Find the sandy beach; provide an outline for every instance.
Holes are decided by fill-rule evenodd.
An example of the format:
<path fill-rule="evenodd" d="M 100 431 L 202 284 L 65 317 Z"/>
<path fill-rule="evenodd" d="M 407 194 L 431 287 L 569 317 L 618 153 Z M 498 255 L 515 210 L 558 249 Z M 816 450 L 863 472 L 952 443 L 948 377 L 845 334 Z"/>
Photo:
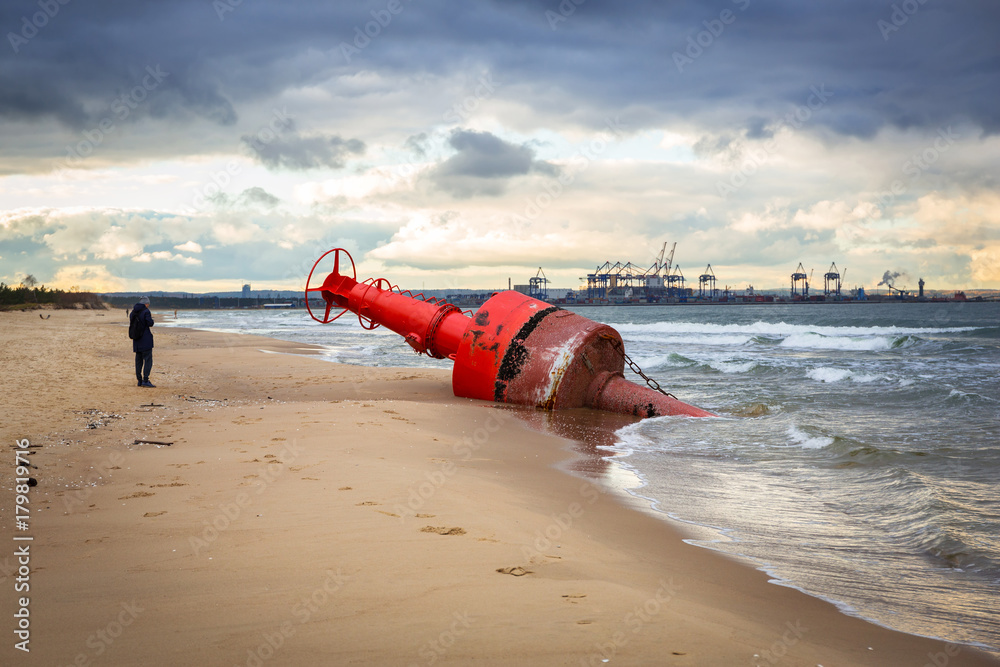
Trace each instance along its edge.
<path fill-rule="evenodd" d="M 843 614 L 834 605 L 768 581 L 767 575 L 713 552 L 685 544 L 681 531 L 613 491 L 593 443 L 622 422 L 584 411 L 552 416 L 452 396 L 448 364 L 437 370 L 356 367 L 323 362 L 309 348 L 272 339 L 156 327 L 152 389 L 137 388 L 123 311 L 52 311 L 50 320 L 33 313 L 0 313 L 4 445 L 11 471 L 18 453 L 28 453 L 35 485 L 18 511 L 14 476 L 4 475 L 0 501 L 5 548 L 0 557 L 0 614 L 5 620 L 0 660 L 3 665 L 417 665 L 450 664 L 519 665 L 998 665 L 1000 661 L 973 648 L 898 633 Z"/>

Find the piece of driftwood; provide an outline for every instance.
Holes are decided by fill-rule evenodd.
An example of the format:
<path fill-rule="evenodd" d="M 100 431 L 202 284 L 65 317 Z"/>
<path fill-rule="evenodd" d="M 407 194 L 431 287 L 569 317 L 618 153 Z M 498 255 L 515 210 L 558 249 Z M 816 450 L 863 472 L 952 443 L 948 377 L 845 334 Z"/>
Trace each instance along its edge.
<path fill-rule="evenodd" d="M 173 444 L 173 442 L 160 441 L 154 440 L 140 439 L 136 439 L 133 444 L 149 444 L 169 446 Z"/>

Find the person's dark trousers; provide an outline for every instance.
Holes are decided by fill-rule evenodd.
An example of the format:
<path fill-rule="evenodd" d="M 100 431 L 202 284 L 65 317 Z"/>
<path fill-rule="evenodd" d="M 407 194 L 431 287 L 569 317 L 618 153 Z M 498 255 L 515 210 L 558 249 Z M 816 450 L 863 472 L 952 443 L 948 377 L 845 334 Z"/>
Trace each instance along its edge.
<path fill-rule="evenodd" d="M 138 383 L 147 382 L 150 374 L 152 363 L 152 349 L 135 352 L 135 370 Z"/>

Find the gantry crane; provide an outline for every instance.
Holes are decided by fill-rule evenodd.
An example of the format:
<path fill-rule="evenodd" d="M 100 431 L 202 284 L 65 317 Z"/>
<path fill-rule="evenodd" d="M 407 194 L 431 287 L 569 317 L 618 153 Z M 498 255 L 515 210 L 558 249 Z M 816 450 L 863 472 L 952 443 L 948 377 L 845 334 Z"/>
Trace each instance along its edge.
<path fill-rule="evenodd" d="M 790 295 L 793 300 L 798 299 L 808 298 L 809 278 L 805 272 L 801 261 L 795 271 L 791 275 L 791 290 Z M 801 282 L 804 287 L 799 287 Z"/>
<path fill-rule="evenodd" d="M 699 276 L 699 297 L 703 298 L 714 299 L 717 293 L 716 286 L 716 277 L 710 264 L 708 264 L 704 273 Z"/>
<path fill-rule="evenodd" d="M 550 282 L 545 275 L 542 267 L 539 267 L 536 276 L 529 278 L 529 296 L 541 300 L 547 300 L 548 298 L 546 285 Z"/>

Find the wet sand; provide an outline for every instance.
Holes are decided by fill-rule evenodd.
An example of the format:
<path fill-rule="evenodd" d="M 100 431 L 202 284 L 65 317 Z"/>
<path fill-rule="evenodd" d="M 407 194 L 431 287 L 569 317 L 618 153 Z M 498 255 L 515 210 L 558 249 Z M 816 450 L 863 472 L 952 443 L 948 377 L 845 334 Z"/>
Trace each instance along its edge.
<path fill-rule="evenodd" d="M 0 498 L 6 547 L 0 557 L 0 616 L 6 619 L 0 663 L 62 665 L 311 665 L 320 664 L 651 665 L 997 665 L 1000 661 L 967 647 L 905 635 L 844 615 L 831 604 L 768 582 L 768 576 L 718 554 L 684 544 L 679 529 L 632 506 L 609 488 L 593 439 L 607 436 L 618 422 L 581 411 L 555 417 L 452 396 L 449 369 L 360 368 L 321 361 L 300 345 L 258 337 L 155 328 L 153 390 L 136 387 L 124 312 L 55 311 L 47 321 L 32 313 L 0 313 L 4 446 L 12 467 L 18 440 L 29 440 L 36 486 L 29 490 L 28 530 L 16 530 L 14 479 L 6 474 Z M 21 596 L 29 597 L 30 654 L 14 649 Z M 15 592 L 18 565 L 14 549 L 30 544 L 28 592 Z"/>

